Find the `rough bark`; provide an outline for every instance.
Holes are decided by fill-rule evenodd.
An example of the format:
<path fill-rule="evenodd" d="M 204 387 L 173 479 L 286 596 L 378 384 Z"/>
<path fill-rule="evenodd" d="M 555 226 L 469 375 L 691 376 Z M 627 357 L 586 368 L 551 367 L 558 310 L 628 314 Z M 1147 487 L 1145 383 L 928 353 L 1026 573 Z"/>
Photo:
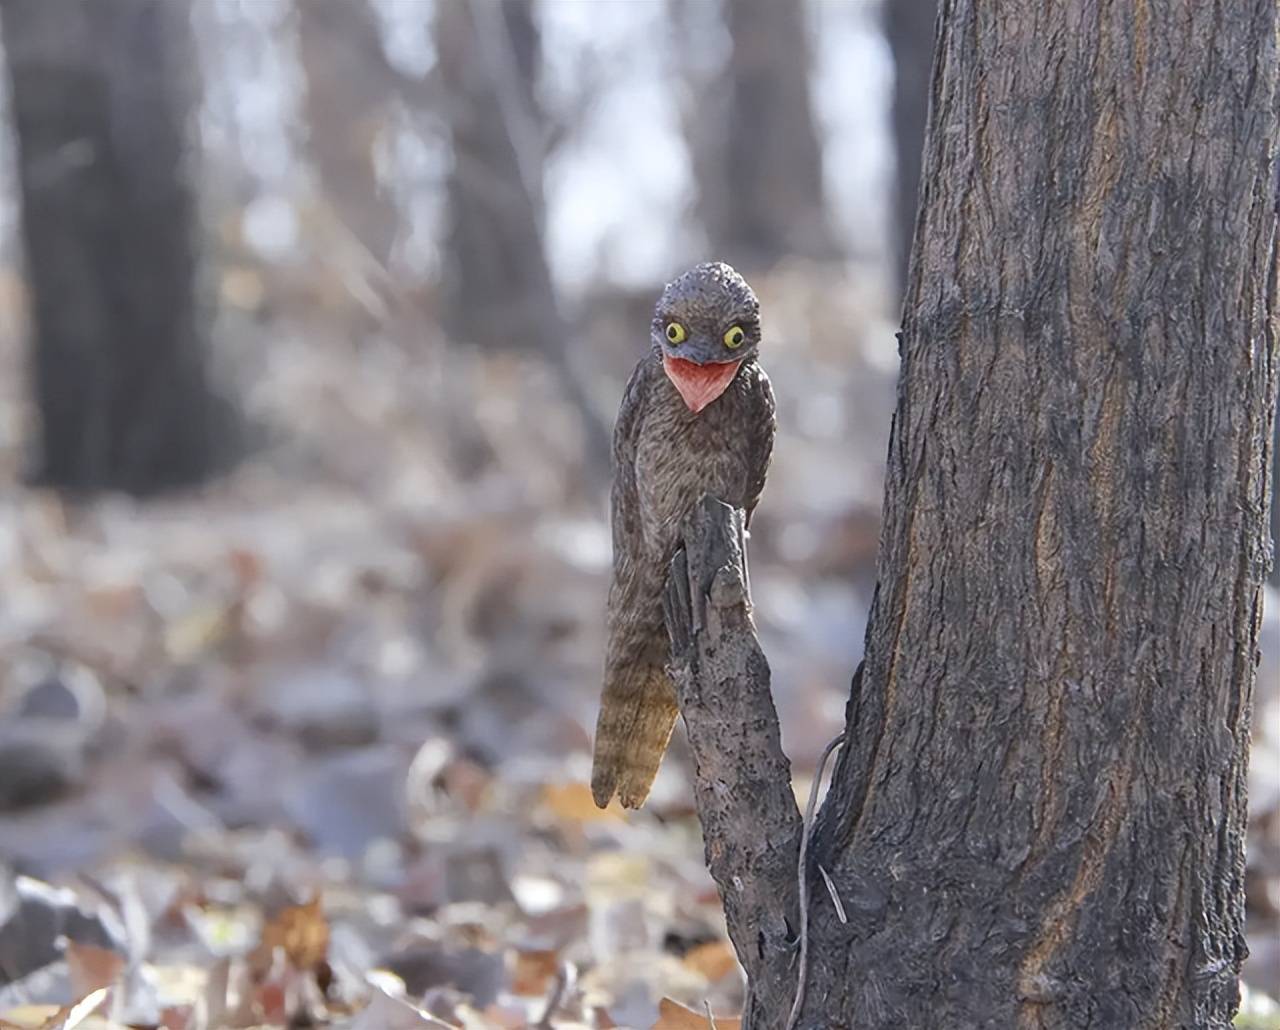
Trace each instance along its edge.
<path fill-rule="evenodd" d="M 1270 581 L 1280 588 L 1280 504 L 1277 500 L 1277 496 L 1280 492 L 1280 418 L 1277 417 L 1272 442 L 1272 478 L 1270 500 L 1270 527 L 1272 542 L 1272 562 Z"/>
<path fill-rule="evenodd" d="M 884 7 L 885 35 L 893 56 L 894 82 L 891 122 L 896 162 L 893 239 L 900 287 L 905 288 L 908 262 L 916 219 L 921 168 L 928 104 L 937 8 L 937 0 L 886 0 Z"/>
<path fill-rule="evenodd" d="M 732 50 L 720 81 L 711 85 L 710 103 L 699 100 L 700 113 L 691 119 L 690 126 L 698 184 L 698 208 L 715 254 L 744 270 L 767 268 L 788 255 L 827 260 L 839 253 L 828 227 L 820 139 L 812 104 L 809 78 L 812 65 L 804 3 L 772 0 L 728 0 L 722 6 Z"/>
<path fill-rule="evenodd" d="M 229 455 L 230 412 L 210 391 L 206 373 L 206 328 L 196 291 L 196 211 L 188 174 L 187 132 L 193 83 L 189 77 L 192 55 L 186 4 L 163 0 L 122 0 L 91 4 L 42 0 L 4 0 L 0 3 L 17 135 L 24 235 L 35 335 L 32 367 L 43 442 L 32 476 L 39 483 L 77 490 L 116 488 L 139 493 L 200 481 Z"/>
<path fill-rule="evenodd" d="M 789 763 L 781 748 L 779 725 L 770 690 L 770 669 L 755 633 L 749 608 L 742 511 L 707 497 L 688 514 L 681 528 L 682 547 L 672 562 L 663 606 L 673 653 L 670 667 L 695 764 L 694 794 L 705 841 L 707 863 L 724 902 L 729 934 L 750 983 L 743 1026 L 781 1027 L 795 991 L 799 900 L 797 872 L 802 825 L 791 788 Z"/>
<path fill-rule="evenodd" d="M 1261 583 L 1266 570 L 1267 462 L 1277 384 L 1274 290 L 1276 261 L 1277 5 L 1271 0 L 1224 5 L 1175 0 L 1136 3 L 943 0 L 919 223 L 901 337 L 902 373 L 890 445 L 877 591 L 867 632 L 864 687 L 849 702 L 845 745 L 813 850 L 840 893 L 850 921 L 842 926 L 823 891 L 812 899 L 812 962 L 804 1027 L 1226 1028 L 1236 1007 L 1243 934 L 1245 779 Z"/>

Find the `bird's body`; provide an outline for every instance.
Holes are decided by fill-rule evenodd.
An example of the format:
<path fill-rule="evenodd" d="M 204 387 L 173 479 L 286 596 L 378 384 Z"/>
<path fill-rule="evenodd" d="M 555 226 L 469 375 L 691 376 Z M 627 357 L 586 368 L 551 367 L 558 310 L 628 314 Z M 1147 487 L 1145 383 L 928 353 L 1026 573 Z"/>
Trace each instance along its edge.
<path fill-rule="evenodd" d="M 665 581 L 683 517 L 705 493 L 752 513 L 763 488 L 775 430 L 774 402 L 769 380 L 754 357 L 759 338 L 758 304 L 746 283 L 728 265 L 700 265 L 668 286 L 655 314 L 652 351 L 638 363 L 628 383 L 614 433 L 614 478 L 612 494 L 613 574 L 608 601 L 604 687 L 596 737 L 592 788 L 596 803 L 605 807 L 616 791 L 625 807 L 639 807 L 647 797 L 678 714 L 674 689 L 665 670 L 670 650 L 661 607 Z"/>

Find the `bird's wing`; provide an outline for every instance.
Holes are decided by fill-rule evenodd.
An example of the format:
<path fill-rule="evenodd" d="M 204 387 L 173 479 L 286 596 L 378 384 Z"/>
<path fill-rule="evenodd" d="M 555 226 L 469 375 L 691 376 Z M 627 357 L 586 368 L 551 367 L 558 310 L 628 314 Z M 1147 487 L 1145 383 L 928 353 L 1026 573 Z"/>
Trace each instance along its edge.
<path fill-rule="evenodd" d="M 776 429 L 776 404 L 770 381 L 763 368 L 756 366 L 752 371 L 752 377 L 748 385 L 748 396 L 750 400 L 748 424 L 749 446 L 749 477 L 746 495 L 746 521 L 749 528 L 751 516 L 763 490 L 771 459 Z"/>
<path fill-rule="evenodd" d="M 640 361 L 627 384 L 615 427 L 613 443 L 614 471 L 611 497 L 614 565 L 607 610 L 608 636 L 604 679 L 593 754 L 592 790 L 595 803 L 603 809 L 617 791 L 624 807 L 640 807 L 648 793 L 666 748 L 678 712 L 672 686 L 663 669 L 667 649 L 660 608 L 661 585 L 665 567 L 644 553 L 643 515 L 637 480 L 636 460 L 655 363 L 650 358 Z"/>
<path fill-rule="evenodd" d="M 629 557 L 637 542 L 643 539 L 640 504 L 636 478 L 636 453 L 640 428 L 643 422 L 646 394 L 645 386 L 650 370 L 651 358 L 645 358 L 638 363 L 629 378 L 619 410 L 613 434 L 613 478 L 611 494 L 613 551 L 615 568 L 624 557 Z"/>

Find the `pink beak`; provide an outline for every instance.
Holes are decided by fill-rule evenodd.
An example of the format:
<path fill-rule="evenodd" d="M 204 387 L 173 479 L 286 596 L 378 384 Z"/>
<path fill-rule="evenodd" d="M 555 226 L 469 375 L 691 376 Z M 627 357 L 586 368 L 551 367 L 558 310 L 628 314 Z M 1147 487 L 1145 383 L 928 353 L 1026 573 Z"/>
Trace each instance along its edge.
<path fill-rule="evenodd" d="M 665 372 L 680 394 L 686 405 L 692 412 L 699 413 L 723 393 L 733 379 L 741 361 L 713 363 L 702 365 L 685 359 L 664 355 L 662 359 Z"/>

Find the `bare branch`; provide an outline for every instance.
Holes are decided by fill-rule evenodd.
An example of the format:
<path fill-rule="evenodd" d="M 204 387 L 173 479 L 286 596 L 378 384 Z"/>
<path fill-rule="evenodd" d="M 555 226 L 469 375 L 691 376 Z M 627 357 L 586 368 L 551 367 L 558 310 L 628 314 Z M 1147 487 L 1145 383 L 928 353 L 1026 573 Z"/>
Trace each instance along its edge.
<path fill-rule="evenodd" d="M 730 937 L 748 977 L 748 995 L 743 1028 L 782 1028 L 795 993 L 797 932 L 800 916 L 797 876 L 802 824 L 791 787 L 790 765 L 781 747 L 779 725 L 770 690 L 770 672 L 750 615 L 747 599 L 742 511 L 706 497 L 686 517 L 681 533 L 683 547 L 672 560 L 664 606 L 672 648 L 671 674 L 695 759 L 695 798 L 703 830 L 707 864 L 723 899 Z"/>

